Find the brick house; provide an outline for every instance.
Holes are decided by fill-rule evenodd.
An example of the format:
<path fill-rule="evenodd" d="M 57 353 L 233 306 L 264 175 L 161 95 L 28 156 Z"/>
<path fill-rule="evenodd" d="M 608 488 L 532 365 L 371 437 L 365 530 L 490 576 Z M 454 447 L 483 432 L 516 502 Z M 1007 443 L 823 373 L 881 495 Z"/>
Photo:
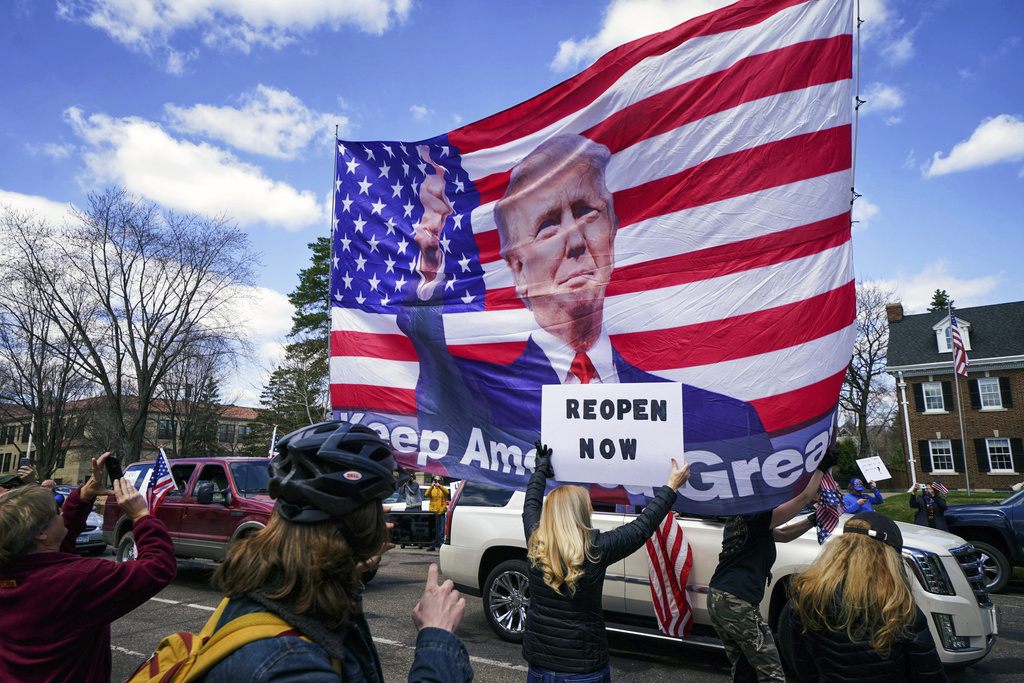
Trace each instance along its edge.
<path fill-rule="evenodd" d="M 956 309 L 956 316 L 969 360 L 968 377 L 954 377 L 949 315 L 945 312 L 904 315 L 901 303 L 886 305 L 889 330 L 887 370 L 896 380 L 900 423 L 905 433 L 908 463 L 918 483 L 938 479 L 950 489 L 965 489 L 969 481 L 972 490 L 1004 490 L 1021 480 L 1024 473 L 1024 302 Z M 962 412 L 963 436 L 959 425 Z"/>

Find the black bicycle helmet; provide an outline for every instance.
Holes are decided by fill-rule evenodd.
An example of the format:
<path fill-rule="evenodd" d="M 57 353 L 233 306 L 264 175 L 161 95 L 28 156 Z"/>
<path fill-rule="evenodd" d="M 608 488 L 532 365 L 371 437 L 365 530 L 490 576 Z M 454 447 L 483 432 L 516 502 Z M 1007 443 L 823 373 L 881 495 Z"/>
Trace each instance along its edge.
<path fill-rule="evenodd" d="M 398 467 L 392 450 L 373 430 L 361 425 L 332 421 L 301 428 L 283 437 L 277 444 L 278 455 L 270 462 L 269 495 L 278 500 L 278 513 L 291 522 L 311 524 L 338 519 L 371 499 L 385 499 L 397 489 L 394 471 Z"/>

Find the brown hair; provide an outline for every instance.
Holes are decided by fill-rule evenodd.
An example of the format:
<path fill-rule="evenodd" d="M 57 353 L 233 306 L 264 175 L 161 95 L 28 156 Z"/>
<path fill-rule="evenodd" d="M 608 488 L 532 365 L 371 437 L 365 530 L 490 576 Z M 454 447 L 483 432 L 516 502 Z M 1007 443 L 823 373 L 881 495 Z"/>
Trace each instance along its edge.
<path fill-rule="evenodd" d="M 881 657 L 888 658 L 895 641 L 908 636 L 916 617 L 916 604 L 901 555 L 894 548 L 866 535 L 850 533 L 839 536 L 827 544 L 810 569 L 793 579 L 794 602 L 802 620 L 805 632 L 811 630 L 845 631 L 852 641 L 866 640 Z M 852 518 L 847 523 L 848 527 L 871 528 L 867 522 Z"/>
<path fill-rule="evenodd" d="M 360 581 L 355 566 L 380 552 L 387 541 L 388 534 L 383 510 L 379 500 L 370 500 L 343 518 L 353 535 L 354 543 L 351 547 L 335 524 L 330 521 L 313 524 L 299 524 L 285 520 L 275 512 L 266 528 L 232 544 L 225 559 L 214 573 L 212 584 L 230 597 L 257 590 L 270 599 L 279 601 L 292 612 L 318 620 L 329 628 L 334 628 L 349 620 Z"/>
<path fill-rule="evenodd" d="M 590 541 L 592 507 L 587 490 L 579 486 L 563 485 L 551 491 L 544 503 L 539 524 L 532 533 L 528 545 L 528 558 L 533 566 L 541 571 L 545 583 L 559 593 L 564 585 L 571 595 L 575 593 L 576 583 L 583 575 L 582 567 L 586 559 L 594 562 L 598 559 L 595 548 Z"/>
<path fill-rule="evenodd" d="M 30 552 L 36 547 L 35 535 L 41 532 L 50 522 L 56 514 L 56 509 L 53 494 L 50 490 L 35 485 L 20 487 L 8 492 L 0 498 L 0 568 Z"/>

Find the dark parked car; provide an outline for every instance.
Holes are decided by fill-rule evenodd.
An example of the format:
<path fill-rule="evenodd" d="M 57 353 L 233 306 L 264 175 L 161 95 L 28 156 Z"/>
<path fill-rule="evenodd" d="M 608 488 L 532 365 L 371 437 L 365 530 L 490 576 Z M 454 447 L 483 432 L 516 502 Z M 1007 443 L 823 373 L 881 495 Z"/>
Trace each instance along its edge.
<path fill-rule="evenodd" d="M 950 505 L 946 511 L 945 516 L 951 532 L 971 542 L 981 555 L 989 592 L 997 592 L 1005 588 L 1009 580 L 1013 566 L 1024 566 L 1024 490 L 1020 490 L 1001 501 L 974 504 Z"/>
<path fill-rule="evenodd" d="M 103 518 L 98 512 L 90 512 L 85 530 L 77 537 L 75 549 L 78 553 L 101 554 L 105 552 L 107 548 L 107 544 L 102 537 L 102 526 Z"/>

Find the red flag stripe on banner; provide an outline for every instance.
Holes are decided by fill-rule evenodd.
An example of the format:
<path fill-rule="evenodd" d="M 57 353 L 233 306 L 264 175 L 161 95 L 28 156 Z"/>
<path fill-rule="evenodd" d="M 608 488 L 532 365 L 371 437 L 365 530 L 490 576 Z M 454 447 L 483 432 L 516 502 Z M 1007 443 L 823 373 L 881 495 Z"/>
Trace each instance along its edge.
<path fill-rule="evenodd" d="M 769 432 L 785 431 L 827 413 L 835 404 L 846 366 L 834 349 L 850 347 L 854 334 L 854 285 L 849 228 L 850 108 L 850 4 L 817 0 L 748 0 L 615 49 L 581 74 L 520 105 L 447 135 L 481 197 L 469 216 L 485 277 L 484 311 L 444 315 L 444 334 L 452 355 L 508 364 L 521 354 L 535 322 L 515 293 L 510 271 L 500 257 L 492 203 L 504 193 L 511 168 L 546 137 L 575 131 L 608 145 L 614 155 L 605 173 L 620 221 L 615 247 L 615 270 L 606 293 L 604 325 L 624 357 L 645 371 L 752 402 Z M 372 327 L 356 309 L 332 308 L 331 394 L 334 408 L 413 414 L 419 369 L 415 349 L 398 329 L 393 316 L 378 314 Z"/>
<path fill-rule="evenodd" d="M 781 23 L 794 22 L 794 18 L 782 16 L 789 7 L 809 4 L 799 0 L 788 0 L 770 4 L 754 2 L 742 2 L 682 24 L 671 30 L 645 37 L 614 49 L 602 57 L 590 68 L 525 103 L 452 132 L 448 139 L 465 154 L 507 144 L 551 126 L 559 121 L 564 111 L 575 111 L 588 107 L 645 60 L 662 55 L 691 41 L 702 37 L 717 38 L 719 34 L 756 28 L 776 17 Z M 737 43 L 753 43 L 739 39 Z"/>
<path fill-rule="evenodd" d="M 653 536 L 645 543 L 648 553 L 650 586 L 659 628 L 664 633 L 678 637 L 689 637 L 692 624 L 692 610 L 686 588 L 693 561 L 685 535 L 671 512 L 660 525 Z"/>

